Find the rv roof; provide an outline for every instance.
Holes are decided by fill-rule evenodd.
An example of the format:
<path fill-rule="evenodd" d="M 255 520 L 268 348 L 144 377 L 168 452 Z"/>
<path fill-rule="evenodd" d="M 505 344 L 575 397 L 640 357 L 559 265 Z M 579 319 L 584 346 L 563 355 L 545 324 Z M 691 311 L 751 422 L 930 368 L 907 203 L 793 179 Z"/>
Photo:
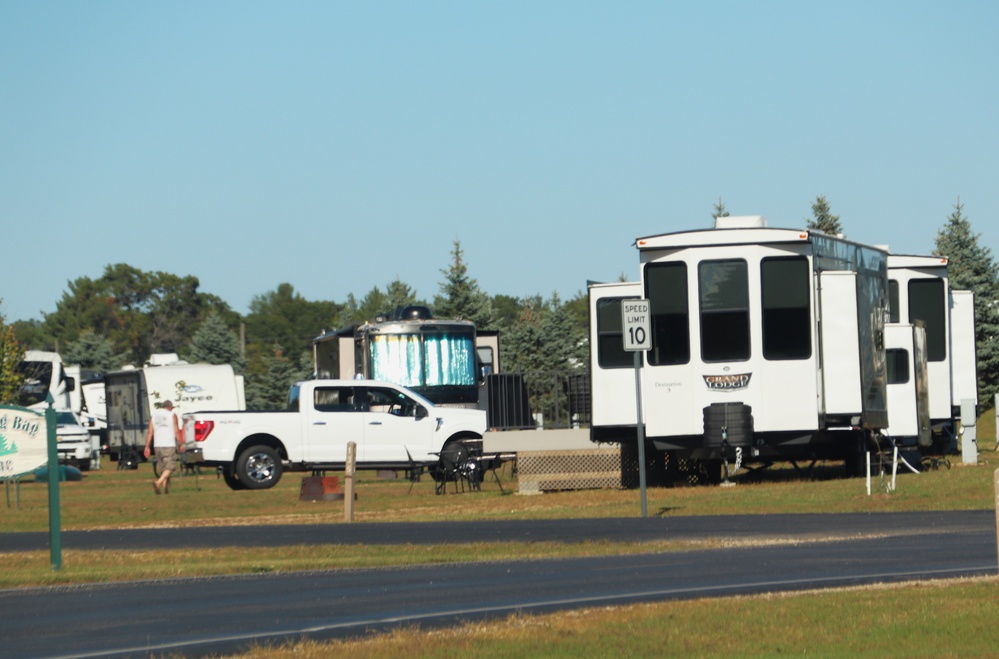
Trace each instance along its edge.
<path fill-rule="evenodd" d="M 635 245 L 641 250 L 736 244 L 764 244 L 769 243 L 808 242 L 809 232 L 805 230 L 766 228 L 739 228 L 737 229 L 712 229 L 681 232 L 638 238 Z"/>
<path fill-rule="evenodd" d="M 948 258 L 940 256 L 926 256 L 908 255 L 888 254 L 888 268 L 946 268 L 948 264 Z"/>
<path fill-rule="evenodd" d="M 767 220 L 762 216 L 721 216 L 715 218 L 715 229 L 734 229 L 765 228 L 768 226 Z"/>

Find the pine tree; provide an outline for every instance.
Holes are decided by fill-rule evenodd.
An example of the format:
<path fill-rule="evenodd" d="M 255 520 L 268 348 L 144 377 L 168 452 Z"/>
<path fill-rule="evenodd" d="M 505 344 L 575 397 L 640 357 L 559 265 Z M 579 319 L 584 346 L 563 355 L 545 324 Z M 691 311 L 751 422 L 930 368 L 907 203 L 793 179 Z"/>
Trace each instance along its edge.
<path fill-rule="evenodd" d="M 291 385 L 302 378 L 301 366 L 295 364 L 283 354 L 280 346 L 275 345 L 270 353 L 261 358 L 262 370 L 259 374 L 248 375 L 246 379 L 246 402 L 248 410 L 270 410 L 285 409 L 287 402 L 289 389 Z"/>
<path fill-rule="evenodd" d="M 963 204 L 958 200 L 944 227 L 937 234 L 934 254 L 947 257 L 949 282 L 952 289 L 961 290 L 970 290 L 975 294 L 976 342 L 980 408 L 987 409 L 992 406 L 995 394 L 999 391 L 999 308 L 997 304 L 997 287 L 999 283 L 999 267 L 995 262 L 989 248 L 980 244 L 978 235 L 973 233 L 970 221 L 963 214 Z"/>
<path fill-rule="evenodd" d="M 64 363 L 77 364 L 86 369 L 91 369 L 102 373 L 117 369 L 123 364 L 125 359 L 123 355 L 114 355 L 112 341 L 88 328 L 82 331 L 77 339 L 68 343 L 62 353 Z"/>
<path fill-rule="evenodd" d="M 241 351 L 238 337 L 227 327 L 224 320 L 218 313 L 212 311 L 200 325 L 194 334 L 187 357 L 189 361 L 200 363 L 216 364 L 229 364 L 233 366 L 237 373 L 242 373 L 245 367 L 244 361 L 241 357 Z"/>
<path fill-rule="evenodd" d="M 829 203 L 824 196 L 819 195 L 811 206 L 813 218 L 807 221 L 807 228 L 811 230 L 818 230 L 830 235 L 839 235 L 843 233 L 839 216 L 831 215 Z"/>
<path fill-rule="evenodd" d="M 723 199 L 719 197 L 718 202 L 714 206 L 712 216 L 714 220 L 720 217 L 727 217 L 731 215 L 727 210 Z"/>
<path fill-rule="evenodd" d="M 448 269 L 440 271 L 445 275 L 445 279 L 440 285 L 441 294 L 435 300 L 435 315 L 441 318 L 472 321 L 478 329 L 495 329 L 496 319 L 489 297 L 479 289 L 477 281 L 468 275 L 468 269 L 464 260 L 460 241 L 456 239 L 453 244 L 452 263 Z"/>
<path fill-rule="evenodd" d="M 402 282 L 397 276 L 395 280 L 389 283 L 386 288 L 385 299 L 388 310 L 393 310 L 416 304 L 416 298 L 415 293 L 410 286 Z"/>

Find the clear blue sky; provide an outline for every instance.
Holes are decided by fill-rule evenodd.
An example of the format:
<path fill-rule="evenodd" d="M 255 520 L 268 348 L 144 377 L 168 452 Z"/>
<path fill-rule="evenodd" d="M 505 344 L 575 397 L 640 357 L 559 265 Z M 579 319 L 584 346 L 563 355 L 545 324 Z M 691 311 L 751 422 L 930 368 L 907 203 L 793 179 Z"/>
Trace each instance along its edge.
<path fill-rule="evenodd" d="M 959 196 L 983 245 L 999 252 L 999 2 L 985 1 L 516 2 L 36 1 L 0 0 L 0 296 L 8 322 L 52 312 L 70 280 L 99 276 L 110 262 L 198 277 L 203 287 L 245 314 L 251 299 L 287 282 L 308 299 L 342 301 L 399 278 L 429 300 L 437 293 L 455 238 L 461 241 L 471 274 L 488 294 L 573 296 L 592 281 L 638 276 L 635 237 L 709 226 L 712 206 L 721 196 L 732 215 L 764 214 L 772 226 L 803 227 L 816 195 L 826 195 L 849 237 L 905 253 L 928 253 Z"/>

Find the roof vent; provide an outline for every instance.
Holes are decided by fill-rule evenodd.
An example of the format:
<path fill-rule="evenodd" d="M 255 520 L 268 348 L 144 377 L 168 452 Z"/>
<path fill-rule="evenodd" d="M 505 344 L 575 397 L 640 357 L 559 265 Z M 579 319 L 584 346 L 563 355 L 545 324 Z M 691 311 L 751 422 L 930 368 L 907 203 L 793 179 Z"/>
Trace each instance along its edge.
<path fill-rule="evenodd" d="M 767 220 L 762 216 L 724 216 L 715 218 L 715 229 L 741 229 L 768 228 Z"/>

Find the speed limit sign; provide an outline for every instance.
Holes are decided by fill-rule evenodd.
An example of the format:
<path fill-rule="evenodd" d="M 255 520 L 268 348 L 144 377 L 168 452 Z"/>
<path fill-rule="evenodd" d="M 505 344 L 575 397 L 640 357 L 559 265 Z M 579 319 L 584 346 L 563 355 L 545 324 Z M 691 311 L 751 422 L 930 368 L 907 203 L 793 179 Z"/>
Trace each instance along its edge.
<path fill-rule="evenodd" d="M 650 307 L 648 299 L 630 299 L 622 301 L 621 306 L 622 311 L 623 345 L 625 351 L 648 351 L 651 347 L 651 332 Z"/>

